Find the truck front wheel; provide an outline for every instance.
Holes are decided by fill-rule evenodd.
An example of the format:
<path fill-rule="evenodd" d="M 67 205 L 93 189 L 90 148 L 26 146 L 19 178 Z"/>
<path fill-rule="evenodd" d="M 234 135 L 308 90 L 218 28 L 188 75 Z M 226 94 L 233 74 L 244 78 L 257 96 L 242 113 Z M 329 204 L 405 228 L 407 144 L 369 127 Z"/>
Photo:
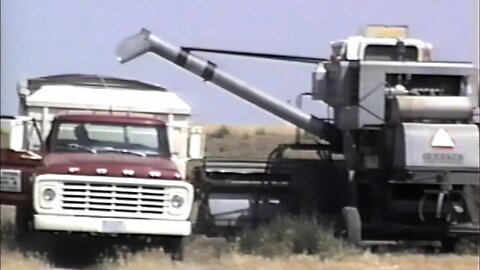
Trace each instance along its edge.
<path fill-rule="evenodd" d="M 155 246 L 162 247 L 165 253 L 170 255 L 171 259 L 174 261 L 183 261 L 184 257 L 184 236 L 158 236 L 151 239 L 154 245 Z"/>
<path fill-rule="evenodd" d="M 178 236 L 174 237 L 171 237 L 167 243 L 166 249 L 165 251 L 170 254 L 171 259 L 174 261 L 183 261 L 184 257 L 184 237 L 182 236 Z"/>
<path fill-rule="evenodd" d="M 28 239 L 32 231 L 31 223 L 32 211 L 30 207 L 17 207 L 15 213 L 15 239 L 20 242 L 24 240 Z"/>

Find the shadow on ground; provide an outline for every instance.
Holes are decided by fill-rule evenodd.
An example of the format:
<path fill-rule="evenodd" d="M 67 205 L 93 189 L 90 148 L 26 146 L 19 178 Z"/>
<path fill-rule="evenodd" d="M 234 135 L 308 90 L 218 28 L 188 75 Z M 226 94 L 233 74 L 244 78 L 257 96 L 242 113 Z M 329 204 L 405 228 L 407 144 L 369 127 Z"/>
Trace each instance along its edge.
<path fill-rule="evenodd" d="M 10 223 L 3 223 L 1 230 L 1 237 L 2 254 L 9 253 L 23 254 L 27 258 L 36 259 L 53 268 L 82 269 L 101 269 L 103 265 L 108 262 L 113 262 L 130 258 L 147 251 L 151 251 L 168 260 L 169 256 L 164 253 L 163 248 L 162 241 L 155 243 L 146 238 L 135 239 L 131 239 L 123 237 L 87 237 L 79 235 L 57 235 L 53 238 L 51 234 L 28 233 L 21 236 L 16 235 L 14 225 Z M 218 258 L 224 253 L 229 250 L 229 244 L 223 239 L 213 238 L 212 240 L 202 236 L 193 236 L 186 239 L 185 244 L 185 262 L 200 262 Z"/>
<path fill-rule="evenodd" d="M 155 245 L 146 241 L 122 238 L 108 237 L 87 237 L 80 235 L 56 235 L 41 233 L 25 233 L 21 235 L 16 234 L 12 225 L 2 225 L 2 249 L 11 251 L 15 251 L 42 259 L 47 264 L 54 268 L 85 269 L 89 269 L 93 268 L 107 258 L 110 260 L 115 260 L 123 254 L 134 254 L 151 249 L 162 249 L 162 245 Z"/>

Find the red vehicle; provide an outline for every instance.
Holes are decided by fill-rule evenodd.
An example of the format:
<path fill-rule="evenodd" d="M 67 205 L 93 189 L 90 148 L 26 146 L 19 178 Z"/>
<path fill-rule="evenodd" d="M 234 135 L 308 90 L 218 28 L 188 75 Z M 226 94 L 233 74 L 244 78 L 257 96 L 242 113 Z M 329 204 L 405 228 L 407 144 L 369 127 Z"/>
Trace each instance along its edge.
<path fill-rule="evenodd" d="M 162 120 L 145 117 L 120 116 L 109 114 L 69 114 L 56 116 L 53 120 L 49 135 L 38 152 L 28 151 L 28 144 L 21 149 L 5 146 L 1 152 L 1 204 L 17 206 L 17 225 L 25 231 L 40 232 L 55 235 L 63 233 L 93 235 L 126 235 L 149 236 L 155 239 L 168 240 L 168 250 L 174 259 L 183 259 L 183 238 L 191 234 L 191 223 L 189 218 L 192 207 L 194 193 L 192 185 L 184 181 L 171 157 L 166 125 Z M 35 130 L 35 124 L 31 125 L 26 124 L 24 130 Z"/>

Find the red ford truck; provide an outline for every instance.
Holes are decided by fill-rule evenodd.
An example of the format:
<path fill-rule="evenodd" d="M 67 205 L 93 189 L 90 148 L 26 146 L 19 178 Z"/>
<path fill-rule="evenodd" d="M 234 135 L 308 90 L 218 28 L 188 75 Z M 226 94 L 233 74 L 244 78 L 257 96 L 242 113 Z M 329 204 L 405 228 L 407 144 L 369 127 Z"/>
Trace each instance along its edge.
<path fill-rule="evenodd" d="M 194 193 L 193 186 L 184 180 L 173 160 L 169 149 L 169 137 L 164 121 L 149 117 L 117 115 L 109 113 L 78 113 L 58 115 L 52 121 L 49 133 L 39 150 L 31 152 L 29 142 L 33 136 L 42 137 L 34 121 L 26 117 L 2 118 L 1 181 L 1 205 L 12 205 L 17 208 L 16 221 L 20 232 L 32 232 L 46 234 L 54 237 L 60 234 L 81 234 L 89 237 L 125 235 L 147 237 L 163 242 L 166 251 L 170 253 L 173 259 L 179 260 L 183 259 L 183 238 L 191 234 L 191 223 L 189 219 L 192 208 Z"/>

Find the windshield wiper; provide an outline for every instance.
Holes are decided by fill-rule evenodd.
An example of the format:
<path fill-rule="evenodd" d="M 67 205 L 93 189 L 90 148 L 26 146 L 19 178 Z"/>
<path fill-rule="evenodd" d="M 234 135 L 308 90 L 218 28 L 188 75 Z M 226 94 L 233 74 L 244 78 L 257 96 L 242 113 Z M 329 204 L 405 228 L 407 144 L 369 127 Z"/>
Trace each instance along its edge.
<path fill-rule="evenodd" d="M 76 149 L 80 149 L 85 150 L 92 153 L 96 154 L 97 152 L 96 150 L 88 147 L 73 143 L 69 143 L 71 144 L 68 144 L 68 147 Z"/>
<path fill-rule="evenodd" d="M 130 150 L 126 149 L 119 149 L 113 148 L 107 147 L 109 148 L 105 148 L 97 149 L 97 151 L 108 152 L 113 152 L 120 153 L 131 154 L 144 157 L 148 156 L 144 153 Z"/>
<path fill-rule="evenodd" d="M 145 154 L 148 156 L 168 156 L 165 154 L 154 151 L 145 151 Z"/>

